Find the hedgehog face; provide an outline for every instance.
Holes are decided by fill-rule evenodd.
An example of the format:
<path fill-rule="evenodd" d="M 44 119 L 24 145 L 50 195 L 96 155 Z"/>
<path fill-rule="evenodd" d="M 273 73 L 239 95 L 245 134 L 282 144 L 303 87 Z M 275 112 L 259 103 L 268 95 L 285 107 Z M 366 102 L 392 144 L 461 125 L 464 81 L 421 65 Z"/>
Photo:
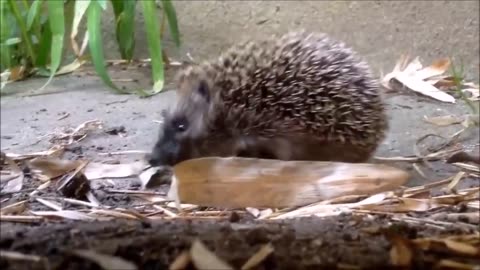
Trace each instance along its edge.
<path fill-rule="evenodd" d="M 169 111 L 164 114 L 164 123 L 160 131 L 159 137 L 150 156 L 149 161 L 150 165 L 155 166 L 172 166 L 184 160 L 196 157 L 195 149 L 195 145 L 201 138 L 205 136 L 206 129 L 205 124 L 210 104 L 210 97 L 207 83 L 203 81 L 199 81 L 190 92 L 182 92 L 173 110 Z"/>

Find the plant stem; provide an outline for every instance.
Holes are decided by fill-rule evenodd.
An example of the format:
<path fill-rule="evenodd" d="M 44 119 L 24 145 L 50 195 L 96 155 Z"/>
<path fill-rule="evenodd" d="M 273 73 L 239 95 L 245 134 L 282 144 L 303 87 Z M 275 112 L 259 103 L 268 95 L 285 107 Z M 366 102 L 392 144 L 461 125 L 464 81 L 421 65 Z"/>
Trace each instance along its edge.
<path fill-rule="evenodd" d="M 13 15 L 14 15 L 21 30 L 22 36 L 24 41 L 26 45 L 27 52 L 31 58 L 31 62 L 34 63 L 36 58 L 33 48 L 32 43 L 28 35 L 27 29 L 22 17 L 18 9 L 16 2 L 16 0 L 9 0 L 8 2 L 12 11 Z"/>

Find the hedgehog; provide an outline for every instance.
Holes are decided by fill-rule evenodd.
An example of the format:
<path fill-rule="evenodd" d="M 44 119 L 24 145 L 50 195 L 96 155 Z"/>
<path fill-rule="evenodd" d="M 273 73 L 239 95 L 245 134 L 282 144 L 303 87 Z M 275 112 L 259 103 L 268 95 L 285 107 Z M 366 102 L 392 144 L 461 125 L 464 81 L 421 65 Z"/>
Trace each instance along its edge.
<path fill-rule="evenodd" d="M 379 85 L 366 61 L 344 43 L 333 39 L 328 34 L 301 30 L 273 36 L 255 41 L 251 40 L 234 45 L 220 54 L 218 58 L 185 67 L 176 74 L 177 99 L 173 107 L 163 112 L 163 122 L 158 138 L 147 160 L 153 166 L 172 166 L 185 160 L 206 157 L 235 157 L 284 160 L 329 161 L 360 163 L 368 161 L 384 139 L 388 126 L 384 105 Z"/>

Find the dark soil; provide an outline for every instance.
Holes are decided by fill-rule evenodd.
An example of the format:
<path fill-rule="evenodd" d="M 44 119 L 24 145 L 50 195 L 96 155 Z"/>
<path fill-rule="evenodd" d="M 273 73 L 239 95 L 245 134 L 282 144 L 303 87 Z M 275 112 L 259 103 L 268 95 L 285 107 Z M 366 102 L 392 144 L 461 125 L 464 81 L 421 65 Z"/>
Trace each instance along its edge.
<path fill-rule="evenodd" d="M 69 255 L 69 252 L 78 249 L 88 249 L 124 258 L 136 264 L 139 269 L 166 269 L 182 251 L 188 249 L 193 240 L 199 239 L 219 257 L 238 269 L 264 244 L 270 242 L 274 247 L 274 252 L 255 269 L 399 269 L 392 266 L 390 258 L 391 235 L 408 239 L 432 236 L 472 233 L 469 229 L 430 227 L 424 224 L 414 225 L 393 221 L 386 217 L 364 217 L 345 215 L 334 218 L 305 218 L 283 221 L 243 221 L 236 222 L 212 220 L 188 220 L 141 222 L 119 220 L 111 222 L 64 222 L 29 225 L 9 223 L 1 223 L 0 249 L 20 252 L 26 254 L 45 256 L 51 269 L 101 269 L 91 261 Z M 408 269 L 432 269 L 433 265 L 441 259 L 449 259 L 463 260 L 448 254 L 424 252 L 417 250 L 414 254 L 412 265 Z M 45 269 L 45 264 L 7 259 L 2 258 L 0 262 L 1 269 Z M 469 263 L 480 264 L 480 259 L 470 259 Z"/>

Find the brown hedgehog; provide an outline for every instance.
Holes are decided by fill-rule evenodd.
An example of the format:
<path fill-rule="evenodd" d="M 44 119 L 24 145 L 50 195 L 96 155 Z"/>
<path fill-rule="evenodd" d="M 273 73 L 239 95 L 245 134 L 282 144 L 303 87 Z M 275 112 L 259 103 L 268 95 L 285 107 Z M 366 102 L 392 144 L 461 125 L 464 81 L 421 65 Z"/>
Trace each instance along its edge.
<path fill-rule="evenodd" d="M 222 54 L 217 60 L 187 67 L 177 75 L 178 99 L 173 108 L 164 114 L 164 124 L 149 160 L 152 166 L 171 166 L 188 159 L 211 156 L 224 157 L 232 156 L 289 160 L 364 162 L 370 158 L 384 138 L 388 125 L 380 91 L 379 84 L 366 63 L 349 48 L 342 43 L 331 39 L 326 34 L 298 31 L 256 42 L 250 41 L 234 46 Z"/>

